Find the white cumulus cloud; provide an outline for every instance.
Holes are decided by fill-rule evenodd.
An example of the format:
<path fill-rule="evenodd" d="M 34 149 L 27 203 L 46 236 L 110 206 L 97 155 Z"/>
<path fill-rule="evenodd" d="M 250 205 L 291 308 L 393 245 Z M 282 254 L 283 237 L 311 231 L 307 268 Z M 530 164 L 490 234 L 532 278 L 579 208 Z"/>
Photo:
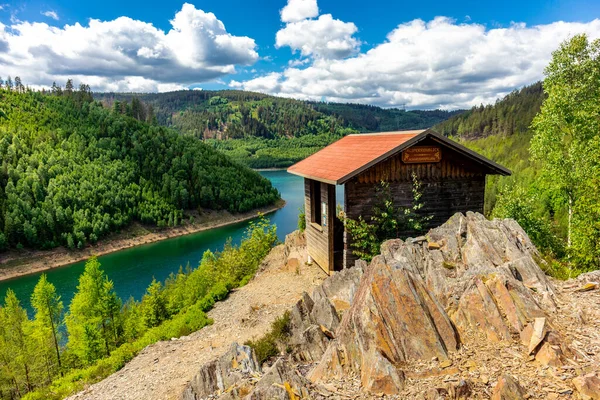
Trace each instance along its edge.
<path fill-rule="evenodd" d="M 59 20 L 59 16 L 58 15 L 55 11 L 49 10 L 41 13 L 45 16 L 51 18 L 55 20 Z"/>
<path fill-rule="evenodd" d="M 46 24 L 16 21 L 9 26 L 0 24 L 0 65 L 3 75 L 21 76 L 23 82 L 34 87 L 49 85 L 54 81 L 64 83 L 69 78 L 88 83 L 95 90 L 165 91 L 186 87 L 191 84 L 212 80 L 235 71 L 236 65 L 252 65 L 258 58 L 255 41 L 247 36 L 234 36 L 227 32 L 223 23 L 212 13 L 206 12 L 186 3 L 170 22 L 172 26 L 169 31 L 160 30 L 150 23 L 123 17 L 110 21 L 90 20 L 87 26 L 78 23 L 60 28 Z"/>
<path fill-rule="evenodd" d="M 463 108 L 491 102 L 517 88 L 543 78 L 543 70 L 550 60 L 552 51 L 563 41 L 577 34 L 586 32 L 591 39 L 600 37 L 600 18 L 587 23 L 561 22 L 532 26 L 513 24 L 507 27 L 490 29 L 475 23 L 457 23 L 449 18 L 438 17 L 428 22 L 419 19 L 401 24 L 387 35 L 386 40 L 367 51 L 344 59 L 317 57 L 305 68 L 289 67 L 280 72 L 237 83 L 241 88 L 294 98 L 375 104 L 388 107 L 403 104 L 412 108 Z M 305 40 L 305 50 L 298 44 L 291 45 L 290 38 L 286 43 L 306 54 L 323 55 L 327 52 Z"/>
<path fill-rule="evenodd" d="M 291 22 L 297 22 L 308 18 L 312 18 L 317 16 L 319 12 L 317 4 L 317 0 L 288 0 L 287 4 L 281 11 L 281 18 L 282 22 L 290 23 Z"/>
<path fill-rule="evenodd" d="M 302 56 L 311 56 L 319 58 L 329 58 L 336 59 L 346 57 L 356 52 L 360 46 L 360 42 L 353 36 L 358 30 L 355 24 L 350 22 L 345 22 L 335 19 L 329 14 L 325 14 L 316 19 L 307 19 L 300 21 L 287 24 L 284 28 L 278 31 L 276 35 L 276 47 L 280 48 L 288 45 L 293 51 L 300 51 Z"/>

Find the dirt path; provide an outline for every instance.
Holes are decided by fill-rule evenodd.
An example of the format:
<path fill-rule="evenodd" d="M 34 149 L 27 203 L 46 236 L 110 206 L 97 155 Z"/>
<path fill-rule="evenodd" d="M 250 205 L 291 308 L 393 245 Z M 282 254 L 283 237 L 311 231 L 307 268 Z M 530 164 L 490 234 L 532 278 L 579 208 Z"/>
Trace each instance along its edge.
<path fill-rule="evenodd" d="M 38 250 L 18 251 L 9 252 L 0 255 L 0 281 L 35 273 L 59 267 L 85 260 L 94 255 L 99 256 L 144 244 L 150 243 L 220 227 L 248 220 L 256 217 L 258 213 L 269 214 L 285 206 L 285 201 L 281 200 L 275 205 L 262 208 L 244 213 L 234 214 L 224 211 L 208 211 L 201 214 L 197 212 L 190 213 L 195 219 L 195 223 L 186 222 L 179 226 L 167 229 L 149 228 L 136 223 L 125 229 L 120 233 L 107 238 L 94 245 L 90 245 L 81 250 L 69 250 L 63 247 L 45 251 Z"/>
<path fill-rule="evenodd" d="M 225 353 L 232 342 L 242 343 L 250 339 L 262 336 L 276 317 L 280 316 L 299 299 L 303 291 L 311 293 L 313 288 L 321 283 L 326 276 L 318 266 L 305 264 L 307 257 L 304 241 L 296 238 L 286 240 L 286 244 L 278 246 L 268 255 L 259 273 L 250 283 L 232 293 L 225 301 L 219 303 L 207 314 L 214 320 L 214 324 L 183 338 L 157 343 L 146 348 L 121 370 L 98 383 L 75 395 L 70 399 L 178 399 L 185 386 L 203 364 Z"/>

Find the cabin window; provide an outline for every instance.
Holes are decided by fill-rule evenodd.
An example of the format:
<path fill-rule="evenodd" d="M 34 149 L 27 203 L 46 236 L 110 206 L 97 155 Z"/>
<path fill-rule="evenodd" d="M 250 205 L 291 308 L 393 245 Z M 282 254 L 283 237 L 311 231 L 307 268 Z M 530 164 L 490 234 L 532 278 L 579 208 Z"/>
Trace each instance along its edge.
<path fill-rule="evenodd" d="M 321 183 L 318 181 L 311 181 L 311 222 L 318 225 L 322 225 L 321 198 Z"/>

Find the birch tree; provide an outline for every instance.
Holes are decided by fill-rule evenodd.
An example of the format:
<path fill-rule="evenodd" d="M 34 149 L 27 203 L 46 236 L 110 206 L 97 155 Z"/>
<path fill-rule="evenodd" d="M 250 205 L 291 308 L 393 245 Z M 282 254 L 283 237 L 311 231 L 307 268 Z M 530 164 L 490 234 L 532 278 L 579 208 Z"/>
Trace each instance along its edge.
<path fill-rule="evenodd" d="M 547 95 L 540 112 L 535 118 L 532 124 L 534 135 L 531 144 L 531 157 L 542 165 L 542 178 L 546 189 L 552 193 L 558 205 L 566 207 L 568 215 L 567 230 L 567 247 L 572 250 L 579 247 L 577 243 L 573 243 L 574 238 L 586 239 L 574 231 L 581 228 L 588 228 L 590 223 L 584 214 L 574 215 L 578 210 L 583 211 L 577 204 L 584 198 L 596 195 L 598 190 L 589 191 L 589 183 L 598 171 L 599 159 L 600 101 L 600 39 L 590 43 L 586 35 L 578 35 L 563 43 L 553 54 L 552 60 L 545 70 L 544 89 Z"/>

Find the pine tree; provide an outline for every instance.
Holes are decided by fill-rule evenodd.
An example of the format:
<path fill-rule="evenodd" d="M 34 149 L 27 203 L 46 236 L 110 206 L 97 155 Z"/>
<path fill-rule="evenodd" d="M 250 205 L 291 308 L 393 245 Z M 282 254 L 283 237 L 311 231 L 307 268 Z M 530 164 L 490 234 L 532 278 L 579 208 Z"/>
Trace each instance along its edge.
<path fill-rule="evenodd" d="M 86 263 L 84 272 L 80 277 L 76 293 L 71 303 L 68 315 L 66 316 L 65 321 L 69 337 L 67 347 L 82 361 L 88 364 L 101 357 L 101 348 L 106 356 L 116 347 L 121 328 L 120 313 L 121 303 L 113 289 L 113 283 L 105 276 L 96 257 L 92 257 Z"/>
<path fill-rule="evenodd" d="M 4 330 L 3 335 L 5 344 L 10 353 L 11 365 L 16 376 L 15 383 L 18 386 L 17 376 L 24 376 L 25 380 L 25 391 L 31 391 L 33 388 L 33 382 L 31 374 L 32 354 L 31 349 L 28 345 L 30 344 L 30 339 L 28 334 L 30 321 L 28 320 L 26 312 L 21 306 L 13 290 L 8 289 L 5 299 L 5 305 L 2 311 L 1 321 L 4 326 Z"/>
<path fill-rule="evenodd" d="M 22 93 L 24 92 L 24 87 L 22 83 L 21 78 L 18 76 L 16 76 L 14 80 L 14 82 L 15 88 L 17 92 Z"/>
<path fill-rule="evenodd" d="M 153 279 L 142 301 L 144 323 L 149 328 L 157 326 L 169 317 L 167 309 L 167 301 L 162 290 L 162 284 Z"/>
<path fill-rule="evenodd" d="M 34 289 L 31 299 L 31 303 L 35 311 L 35 316 L 34 323 L 36 335 L 41 346 L 40 350 L 50 347 L 54 352 L 58 369 L 62 373 L 62 368 L 59 344 L 60 340 L 60 333 L 59 328 L 63 310 L 63 304 L 56 292 L 54 285 L 48 281 L 46 275 L 43 273 Z"/>
<path fill-rule="evenodd" d="M 64 92 L 67 96 L 71 96 L 73 93 L 74 85 L 72 79 L 68 79 L 66 83 L 65 89 Z"/>

